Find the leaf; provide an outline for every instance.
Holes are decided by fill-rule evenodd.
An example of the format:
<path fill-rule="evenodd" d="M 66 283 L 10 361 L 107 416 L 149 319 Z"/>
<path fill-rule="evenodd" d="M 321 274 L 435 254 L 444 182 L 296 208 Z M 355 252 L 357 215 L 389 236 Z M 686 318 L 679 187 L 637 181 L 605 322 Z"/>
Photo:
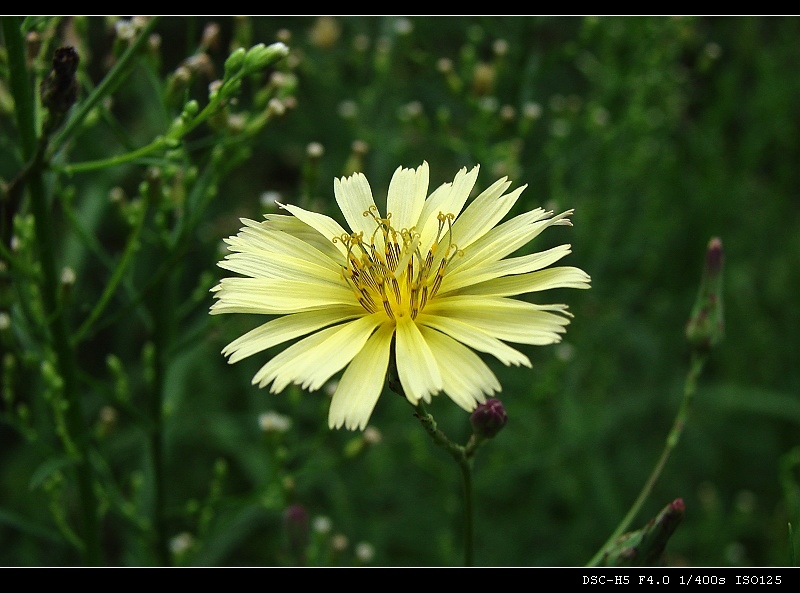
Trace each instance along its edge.
<path fill-rule="evenodd" d="M 18 530 L 19 531 L 38 538 L 54 541 L 61 541 L 62 538 L 55 532 L 46 528 L 36 524 L 17 514 L 7 510 L 0 508 L 0 524 L 4 524 Z"/>
<path fill-rule="evenodd" d="M 65 468 L 75 464 L 75 460 L 67 456 L 60 456 L 51 458 L 42 463 L 32 474 L 29 484 L 29 489 L 33 490 L 41 486 L 45 480 L 57 472 Z"/>

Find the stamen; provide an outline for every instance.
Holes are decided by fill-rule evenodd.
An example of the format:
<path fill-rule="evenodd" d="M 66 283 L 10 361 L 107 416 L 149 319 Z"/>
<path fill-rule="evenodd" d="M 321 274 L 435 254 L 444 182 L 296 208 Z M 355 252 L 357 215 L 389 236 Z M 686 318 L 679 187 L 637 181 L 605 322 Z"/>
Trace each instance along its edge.
<path fill-rule="evenodd" d="M 453 242 L 452 227 L 455 215 L 439 213 L 436 239 L 425 254 L 421 253 L 420 235 L 415 228 L 396 229 L 391 225 L 392 214 L 381 217 L 376 207 L 372 206 L 362 215 L 374 219 L 375 227 L 366 242 L 363 232 L 342 235 L 333 238 L 333 242 L 342 242 L 346 247 L 346 265 L 342 266 L 343 277 L 353 290 L 357 300 L 368 313 L 375 313 L 381 306 L 391 320 L 407 315 L 414 319 L 438 291 L 449 264 L 455 256 L 462 253 Z M 437 257 L 437 251 L 443 243 L 447 245 L 445 253 Z"/>

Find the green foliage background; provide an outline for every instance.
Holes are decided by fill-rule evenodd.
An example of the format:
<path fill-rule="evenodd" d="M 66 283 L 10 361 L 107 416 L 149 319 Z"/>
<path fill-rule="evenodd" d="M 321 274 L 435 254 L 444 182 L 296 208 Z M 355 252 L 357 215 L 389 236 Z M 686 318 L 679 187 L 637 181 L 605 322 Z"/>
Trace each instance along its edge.
<path fill-rule="evenodd" d="M 371 446 L 358 434 L 326 429 L 328 396 L 291 389 L 277 396 L 249 385 L 265 354 L 228 366 L 219 350 L 261 320 L 244 316 L 208 317 L 209 289 L 220 277 L 221 239 L 238 231 L 240 217 L 259 219 L 274 197 L 337 215 L 331 181 L 356 169 L 365 172 L 380 203 L 394 168 L 430 163 L 432 186 L 451 180 L 459 168 L 481 164 L 481 189 L 503 175 L 528 186 L 517 208 L 575 209 L 573 228 L 555 227 L 536 240 L 532 250 L 571 242 L 569 261 L 592 275 L 593 289 L 541 295 L 547 302 L 567 302 L 575 317 L 561 346 L 526 349 L 534 369 L 495 368 L 510 423 L 476 458 L 476 562 L 487 565 L 583 565 L 626 513 L 658 457 L 680 400 L 689 357 L 683 331 L 697 291 L 707 242 L 717 235 L 724 243 L 726 338 L 711 356 L 682 439 L 636 524 L 642 524 L 673 499 L 683 498 L 687 514 L 668 548 L 667 563 L 697 565 L 788 565 L 800 544 L 787 527 L 800 525 L 800 373 L 798 362 L 800 263 L 800 47 L 798 18 L 289 17 L 229 18 L 162 18 L 153 30 L 161 42 L 144 48 L 111 96 L 96 107 L 55 156 L 48 179 L 60 266 L 72 267 L 77 279 L 63 299 L 73 328 L 85 320 L 122 258 L 140 200 L 159 187 L 113 300 L 76 351 L 81 403 L 89 431 L 106 564 L 155 565 L 159 537 L 191 543 L 169 557 L 174 564 L 267 565 L 294 563 L 283 514 L 291 503 L 330 520 L 332 532 L 313 532 L 307 563 L 356 564 L 355 543 L 371 543 L 374 565 L 449 565 L 461 562 L 461 493 L 457 469 L 420 428 L 408 404 L 386 390 L 370 422 L 383 438 Z M 0 437 L 0 565 L 80 564 L 83 560 L 69 533 L 80 533 L 70 457 L 64 455 L 42 362 L 48 359 L 47 335 L 35 328 L 37 285 L 15 266 L 5 265 L 0 274 L 0 309 L 10 322 L 0 331 L 4 360 Z M 68 171 L 70 165 L 128 153 L 163 135 L 191 98 L 203 105 L 232 48 L 280 40 L 291 49 L 280 65 L 244 80 L 238 101 L 167 149 L 92 171 Z M 72 43 L 81 55 L 79 104 L 102 81 L 124 44 L 117 20 L 96 18 L 27 20 L 28 31 L 40 31 L 43 49 L 30 68 L 43 77 L 55 47 Z M 154 525 L 153 425 L 148 415 L 153 368 L 147 354 L 160 330 L 163 338 L 163 522 Z M 0 178 L 8 185 L 23 167 L 5 60 L 0 81 Z M 470 435 L 466 414 L 442 397 L 430 409 L 447 433 L 463 442 Z M 16 256 L 36 267 L 26 200 L 18 208 Z M 286 434 L 264 434 L 258 416 L 269 410 L 292 418 Z M 250 134 L 241 127 L 265 111 L 269 92 L 286 109 Z M 207 57 L 182 86 L 175 83 L 175 71 L 190 55 Z M 208 22 L 219 23 L 218 44 L 199 45 Z M 330 546 L 333 534 L 345 535 L 350 544 L 338 551 Z"/>

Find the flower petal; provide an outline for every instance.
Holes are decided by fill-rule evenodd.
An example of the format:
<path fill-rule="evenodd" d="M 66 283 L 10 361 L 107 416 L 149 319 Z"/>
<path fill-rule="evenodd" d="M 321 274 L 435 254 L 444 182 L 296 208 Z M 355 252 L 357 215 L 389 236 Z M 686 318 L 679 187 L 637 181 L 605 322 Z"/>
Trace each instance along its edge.
<path fill-rule="evenodd" d="M 389 323 L 384 323 L 370 337 L 345 370 L 334 393 L 329 410 L 328 422 L 331 429 L 344 427 L 351 430 L 364 430 L 383 388 L 388 367 L 392 337 L 394 333 L 394 326 Z"/>
<path fill-rule="evenodd" d="M 561 342 L 561 333 L 566 331 L 564 326 L 569 324 L 568 313 L 565 305 L 539 305 L 507 298 L 483 296 L 462 295 L 436 299 L 426 308 L 426 312 L 437 313 L 443 316 L 459 319 L 472 326 L 500 340 L 535 345 L 544 345 Z"/>
<path fill-rule="evenodd" d="M 333 219 L 325 215 L 309 211 L 293 205 L 279 203 L 279 206 L 290 212 L 300 220 L 316 230 L 324 237 L 334 243 L 341 254 L 346 256 L 346 248 L 341 241 L 341 237 L 349 235 L 341 225 Z"/>
<path fill-rule="evenodd" d="M 552 217 L 552 212 L 545 212 L 541 207 L 532 211 L 519 215 L 490 230 L 472 244 L 463 256 L 454 259 L 447 273 L 478 265 L 490 265 L 502 259 L 528 243 L 537 236 L 546 228 L 553 225 L 570 225 L 569 216 L 573 211 L 568 211 Z"/>
<path fill-rule="evenodd" d="M 423 336 L 437 356 L 438 365 L 442 375 L 443 389 L 452 400 L 466 411 L 472 411 L 478 403 L 484 403 L 486 395 L 491 395 L 502 389 L 495 375 L 483 361 L 471 350 L 452 338 L 435 330 L 422 326 L 420 330 Z"/>
<path fill-rule="evenodd" d="M 361 349 L 373 331 L 385 318 L 380 315 L 368 315 L 346 323 L 324 329 L 298 342 L 275 357 L 262 367 L 254 377 L 252 383 L 264 387 L 272 382 L 271 393 L 280 392 L 290 383 L 300 384 L 302 388 L 312 391 L 320 388 L 331 376 L 349 363 Z"/>
<path fill-rule="evenodd" d="M 377 210 L 368 181 L 362 173 L 356 173 L 348 178 L 334 179 L 334 192 L 336 200 L 348 224 L 354 233 L 362 232 L 368 238 L 375 229 L 374 218 L 364 215 L 371 210 L 377 215 Z"/>
<path fill-rule="evenodd" d="M 218 265 L 224 269 L 253 278 L 263 278 L 284 279 L 304 281 L 312 283 L 316 281 L 323 280 L 332 284 L 339 283 L 342 277 L 341 270 L 326 267 L 284 254 L 279 257 L 270 256 L 270 252 L 238 252 L 227 255 Z"/>
<path fill-rule="evenodd" d="M 526 186 L 520 187 L 508 194 L 501 195 L 511 184 L 503 178 L 494 183 L 471 202 L 453 224 L 453 238 L 458 248 L 463 250 L 495 226 L 511 209 Z"/>
<path fill-rule="evenodd" d="M 246 278 L 232 277 L 223 279 L 213 290 L 216 301 L 211 308 L 211 314 L 232 313 L 277 314 L 287 314 L 340 305 L 353 305 L 356 301 L 352 291 L 344 282 L 338 285 L 329 283 L 267 278 Z"/>
<path fill-rule="evenodd" d="M 512 296 L 532 292 L 561 288 L 569 288 L 586 289 L 590 288 L 590 276 L 578 268 L 565 266 L 546 269 L 519 275 L 493 279 L 468 287 L 465 291 L 472 295 Z"/>
<path fill-rule="evenodd" d="M 504 260 L 497 262 L 482 263 L 475 266 L 461 267 L 445 276 L 438 294 L 444 296 L 448 293 L 459 289 L 463 292 L 470 293 L 469 287 L 495 278 L 532 272 L 549 266 L 570 253 L 570 245 L 562 245 L 546 251 Z"/>
<path fill-rule="evenodd" d="M 476 166 L 468 173 L 466 168 L 462 168 L 456 175 L 453 182 L 444 184 L 435 190 L 426 201 L 421 214 L 418 227 L 421 248 L 425 251 L 429 249 L 435 239 L 439 227 L 438 214 L 451 214 L 457 217 L 468 199 L 476 181 L 480 168 Z"/>
<path fill-rule="evenodd" d="M 396 333 L 396 362 L 399 377 L 407 399 L 415 406 L 421 400 L 429 402 L 431 396 L 442 390 L 442 379 L 435 355 L 421 333 L 415 322 L 408 317 L 397 318 Z"/>
<path fill-rule="evenodd" d="M 456 340 L 476 350 L 490 354 L 507 366 L 513 365 L 531 367 L 528 357 L 491 335 L 459 319 L 451 318 L 445 316 L 435 315 L 426 312 L 417 316 L 417 323 L 436 329 L 447 334 Z"/>
<path fill-rule="evenodd" d="M 304 312 L 291 314 L 274 319 L 246 333 L 229 344 L 223 349 L 222 354 L 230 357 L 228 362 L 232 364 L 257 353 L 282 343 L 310 333 L 327 326 L 349 320 L 364 315 L 364 310 L 359 306 L 339 306 Z"/>
<path fill-rule="evenodd" d="M 286 215 L 271 213 L 264 215 L 265 221 L 261 223 L 256 223 L 268 228 L 271 231 L 280 232 L 295 238 L 299 241 L 338 261 L 340 258 L 340 251 L 337 245 L 333 243 L 330 239 L 325 237 L 316 229 L 291 214 Z"/>
<path fill-rule="evenodd" d="M 337 270 L 341 268 L 337 262 L 341 259 L 338 250 L 331 241 L 324 238 L 317 231 L 293 216 L 272 215 L 271 219 L 261 222 L 257 222 L 246 219 L 240 219 L 245 226 L 236 235 L 225 240 L 231 252 L 259 253 L 259 255 L 270 254 L 271 258 L 280 260 L 283 255 L 289 254 L 293 257 L 327 268 Z M 278 230 L 278 227 L 290 227 L 291 231 Z M 275 218 L 283 219 L 280 225 L 275 223 Z"/>
<path fill-rule="evenodd" d="M 415 170 L 400 167 L 395 171 L 389 186 L 387 198 L 387 215 L 391 214 L 392 226 L 398 230 L 409 229 L 416 226 L 422 212 L 427 194 L 429 179 L 429 169 L 426 161 Z"/>
<path fill-rule="evenodd" d="M 387 194 L 387 211 L 381 216 L 366 177 L 360 173 L 334 180 L 334 194 L 349 231 L 331 217 L 291 205 L 279 204 L 288 214 L 266 214 L 264 223 L 243 219 L 244 228 L 226 240 L 230 253 L 218 266 L 245 277 L 223 278 L 213 290 L 212 314 L 237 312 L 283 316 L 266 322 L 228 344 L 222 352 L 234 362 L 292 340 L 298 340 L 262 366 L 252 382 L 276 392 L 293 382 L 308 390 L 318 389 L 332 376 L 345 368 L 330 407 L 329 424 L 332 428 L 365 429 L 382 389 L 391 359 L 406 397 L 414 406 L 442 391 L 467 411 L 501 389 L 500 384 L 479 353 L 491 354 L 506 365 L 531 365 L 527 356 L 505 343 L 546 344 L 558 342 L 571 319 L 565 304 L 538 305 L 508 297 L 553 288 L 588 288 L 590 277 L 576 267 L 550 267 L 570 252 L 569 244 L 515 257 L 514 253 L 551 225 L 568 224 L 572 210 L 556 215 L 538 208 L 500 223 L 520 199 L 524 186 L 505 193 L 512 184 L 503 177 L 469 201 L 480 169 L 461 169 L 451 182 L 440 186 L 427 197 L 430 170 L 426 162 L 416 169 L 398 168 L 392 177 Z"/>

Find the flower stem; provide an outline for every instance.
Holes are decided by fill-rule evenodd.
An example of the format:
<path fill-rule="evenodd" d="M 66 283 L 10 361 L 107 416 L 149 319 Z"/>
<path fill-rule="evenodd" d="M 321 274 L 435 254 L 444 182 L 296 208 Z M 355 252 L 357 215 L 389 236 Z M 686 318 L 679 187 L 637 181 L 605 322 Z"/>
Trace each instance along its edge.
<path fill-rule="evenodd" d="M 80 399 L 77 389 L 77 369 L 74 351 L 70 342 L 70 332 L 66 313 L 59 301 L 59 280 L 56 263 L 56 251 L 50 218 L 51 213 L 43 178 L 46 165 L 43 148 L 47 138 L 38 139 L 34 111 L 34 98 L 31 92 L 20 25 L 17 17 L 5 17 L 2 21 L 9 62 L 9 73 L 23 155 L 29 163 L 24 182 L 29 192 L 31 209 L 33 214 L 42 273 L 42 294 L 58 368 L 63 384 L 63 396 L 67 405 L 66 420 L 69 432 L 75 443 L 76 470 L 83 527 L 82 534 L 84 560 L 87 565 L 98 565 L 102 563 L 100 540 L 100 523 L 97 513 L 98 505 L 94 490 L 94 477 L 89 458 L 89 432 L 86 428 Z"/>
<path fill-rule="evenodd" d="M 78 173 L 84 173 L 119 166 L 125 164 L 136 162 L 141 159 L 155 153 L 162 151 L 169 146 L 175 145 L 162 137 L 158 137 L 148 145 L 123 154 L 87 162 L 74 164 L 62 165 L 59 169 L 70 175 Z"/>
<path fill-rule="evenodd" d="M 464 562 L 465 566 L 473 566 L 474 562 L 474 510 L 472 480 L 472 462 L 471 458 L 467 458 L 464 462 L 459 463 L 462 473 L 464 496 L 464 553 L 465 557 Z"/>
<path fill-rule="evenodd" d="M 153 475 L 153 519 L 155 543 L 155 551 L 160 566 L 169 566 L 171 562 L 169 550 L 165 504 L 166 500 L 164 434 L 164 399 L 166 384 L 167 354 L 171 340 L 173 323 L 172 314 L 174 310 L 172 285 L 168 276 L 160 281 L 150 296 L 149 305 L 153 318 L 153 370 L 150 398 L 150 453 Z"/>
<path fill-rule="evenodd" d="M 166 353 L 168 346 L 171 323 L 168 316 L 172 313 L 171 301 L 171 285 L 165 281 L 161 287 L 164 292 L 154 293 L 154 300 L 161 298 L 166 302 L 155 303 L 152 311 L 154 315 L 153 358 L 153 382 L 150 395 L 150 431 L 150 459 L 153 470 L 153 520 L 156 556 L 161 567 L 170 565 L 169 545 L 167 539 L 167 525 L 165 509 L 164 452 L 164 396 L 166 369 Z"/>
<path fill-rule="evenodd" d="M 447 451 L 456 462 L 461 470 L 464 493 L 464 566 L 474 566 L 474 536 L 473 525 L 474 510 L 472 482 L 472 476 L 473 456 L 477 448 L 477 439 L 471 439 L 467 446 L 462 446 L 452 442 L 438 427 L 432 415 L 428 413 L 424 404 L 420 401 L 416 407 L 416 415 L 435 443 Z"/>
<path fill-rule="evenodd" d="M 103 292 L 90 313 L 80 326 L 73 336 L 73 344 L 79 344 L 93 328 L 93 325 L 105 310 L 115 293 L 136 253 L 139 246 L 139 241 L 147 214 L 148 201 L 144 200 L 139 210 L 136 214 L 137 217 L 121 258 L 119 262 L 113 270 L 112 275 Z"/>
<path fill-rule="evenodd" d="M 696 390 L 697 380 L 701 373 L 707 358 L 706 353 L 694 351 L 692 355 L 690 366 L 684 385 L 683 399 L 666 440 L 660 457 L 638 496 L 628 512 L 608 539 L 587 564 L 587 566 L 596 566 L 602 561 L 606 551 L 628 528 L 649 496 L 654 486 L 661 474 L 671 454 L 681 437 Z"/>

